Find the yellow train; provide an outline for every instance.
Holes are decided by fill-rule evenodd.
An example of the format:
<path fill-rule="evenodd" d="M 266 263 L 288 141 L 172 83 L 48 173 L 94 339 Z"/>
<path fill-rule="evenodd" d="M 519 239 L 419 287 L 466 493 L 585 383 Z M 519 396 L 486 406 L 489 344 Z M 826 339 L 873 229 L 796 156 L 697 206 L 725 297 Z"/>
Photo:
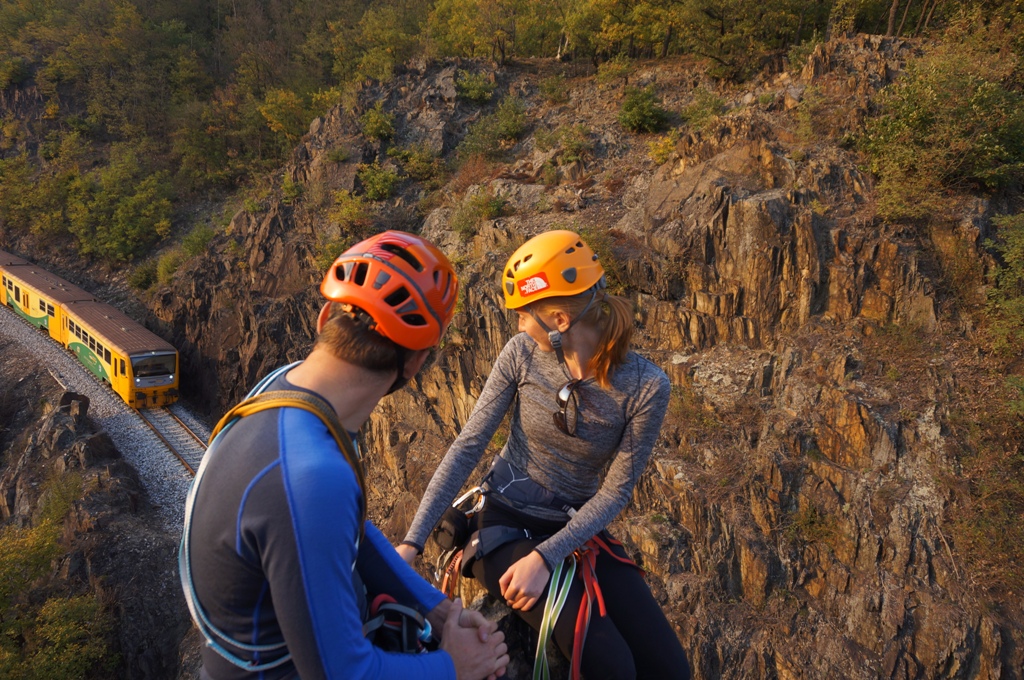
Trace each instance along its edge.
<path fill-rule="evenodd" d="M 30 323 L 70 350 L 85 367 L 99 379 L 105 382 L 132 407 L 141 408 L 165 406 L 177 400 L 179 393 L 179 357 L 174 347 L 115 308 L 99 301 L 86 291 L 19 257 L 0 250 L 0 274 L 5 304 Z"/>

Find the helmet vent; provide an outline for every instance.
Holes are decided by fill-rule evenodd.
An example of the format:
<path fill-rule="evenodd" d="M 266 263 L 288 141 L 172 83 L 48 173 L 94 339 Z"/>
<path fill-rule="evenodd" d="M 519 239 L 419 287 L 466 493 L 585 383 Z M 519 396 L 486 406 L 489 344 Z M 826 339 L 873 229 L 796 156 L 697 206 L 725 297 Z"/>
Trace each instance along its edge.
<path fill-rule="evenodd" d="M 389 273 L 382 271 L 377 274 L 377 275 L 373 284 L 373 288 L 376 290 L 380 290 L 383 286 L 383 285 L 389 281 L 391 277 Z"/>
<path fill-rule="evenodd" d="M 514 278 L 514 273 L 512 269 L 511 268 L 506 271 L 506 277 L 510 278 Z"/>
<path fill-rule="evenodd" d="M 424 271 L 424 266 L 413 254 L 406 249 L 394 244 L 388 243 L 381 243 L 380 248 L 397 256 L 408 263 L 418 272 Z"/>
<path fill-rule="evenodd" d="M 505 283 L 507 294 L 510 296 L 514 295 L 515 288 L 513 284 L 510 282 L 506 282 L 506 285 Z"/>
<path fill-rule="evenodd" d="M 352 282 L 360 286 L 364 285 L 369 267 L 368 263 L 360 262 L 356 266 L 354 271 L 352 274 Z"/>
<path fill-rule="evenodd" d="M 402 286 L 384 298 L 385 303 L 392 307 L 396 307 L 411 297 L 410 293 L 406 287 Z"/>
<path fill-rule="evenodd" d="M 419 314 L 406 314 L 401 317 L 408 325 L 413 326 L 426 326 L 427 323 L 423 316 Z"/>
<path fill-rule="evenodd" d="M 532 254 L 528 254 L 523 258 L 522 262 L 525 263 L 530 260 L 533 256 Z"/>
<path fill-rule="evenodd" d="M 444 288 L 442 292 L 442 299 L 446 299 L 451 289 L 452 279 L 451 273 L 446 276 L 445 284 Z"/>
<path fill-rule="evenodd" d="M 571 254 L 575 252 L 576 250 L 576 248 L 575 247 L 571 247 L 565 251 L 565 254 Z"/>
<path fill-rule="evenodd" d="M 575 282 L 577 278 L 577 271 L 575 267 L 567 268 L 568 269 L 563 270 L 562 275 L 566 282 L 571 284 Z"/>
<path fill-rule="evenodd" d="M 583 248 L 584 246 L 585 245 L 581 242 L 583 241 L 577 241 L 576 246 L 578 248 Z"/>

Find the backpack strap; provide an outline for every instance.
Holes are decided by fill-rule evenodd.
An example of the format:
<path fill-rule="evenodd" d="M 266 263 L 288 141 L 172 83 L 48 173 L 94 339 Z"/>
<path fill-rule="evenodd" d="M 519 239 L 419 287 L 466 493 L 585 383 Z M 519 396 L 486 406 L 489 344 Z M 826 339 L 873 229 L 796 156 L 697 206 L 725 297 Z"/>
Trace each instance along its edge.
<path fill-rule="evenodd" d="M 356 476 L 360 492 L 360 540 L 362 539 L 367 511 L 365 472 L 361 458 L 355 448 L 351 439 L 339 421 L 333 407 L 324 399 L 311 393 L 297 390 L 275 390 L 258 394 L 242 401 L 226 413 L 217 424 L 211 434 L 210 445 L 222 430 L 238 419 L 261 411 L 278 408 L 298 408 L 317 415 L 328 429 Z"/>
<path fill-rule="evenodd" d="M 186 501 L 185 520 L 179 551 L 179 570 L 186 601 L 193 619 L 209 647 L 231 664 L 246 671 L 259 673 L 275 668 L 291 661 L 291 655 L 285 642 L 267 645 L 255 645 L 238 642 L 213 625 L 198 601 L 192 576 L 189 545 L 193 503 L 212 453 L 217 436 L 231 427 L 241 418 L 262 411 L 277 408 L 297 408 L 313 413 L 325 424 L 356 476 L 360 492 L 360 516 L 358 546 L 363 540 L 366 514 L 365 472 L 357 449 L 338 419 L 331 405 L 322 398 L 310 393 L 294 390 L 262 391 L 274 378 L 292 368 L 293 364 L 277 370 L 261 382 L 246 399 L 235 406 L 218 422 L 211 435 L 206 454 L 190 488 Z M 272 661 L 262 663 L 252 659 L 242 659 L 220 641 L 257 657 L 264 654 L 284 654 Z"/>

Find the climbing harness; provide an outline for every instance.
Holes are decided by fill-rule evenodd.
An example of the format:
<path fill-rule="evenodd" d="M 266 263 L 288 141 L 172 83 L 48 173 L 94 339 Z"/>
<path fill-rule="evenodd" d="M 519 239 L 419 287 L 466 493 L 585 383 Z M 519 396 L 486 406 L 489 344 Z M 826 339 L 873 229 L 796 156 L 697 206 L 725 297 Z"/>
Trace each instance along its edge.
<path fill-rule="evenodd" d="M 470 521 L 484 507 L 486 500 L 483 488 L 478 486 L 470 490 L 458 498 L 445 512 L 440 522 L 433 532 L 433 537 L 443 551 L 437 561 L 434 576 L 440 590 L 451 599 L 455 598 L 460 575 L 462 571 L 464 551 L 471 540 Z M 477 496 L 473 506 L 464 510 L 465 503 Z"/>

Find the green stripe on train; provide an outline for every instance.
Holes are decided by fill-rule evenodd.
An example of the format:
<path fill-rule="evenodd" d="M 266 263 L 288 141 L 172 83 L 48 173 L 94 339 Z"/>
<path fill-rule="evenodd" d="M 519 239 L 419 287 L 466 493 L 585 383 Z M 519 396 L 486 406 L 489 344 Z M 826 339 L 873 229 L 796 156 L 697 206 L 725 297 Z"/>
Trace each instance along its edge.
<path fill-rule="evenodd" d="M 77 357 L 81 363 L 99 378 L 109 381 L 109 375 L 96 354 L 87 346 L 79 342 L 72 342 L 68 347 Z"/>
<path fill-rule="evenodd" d="M 48 323 L 49 317 L 45 312 L 40 316 L 33 316 L 23 311 L 19 302 L 15 301 L 10 291 L 7 291 L 7 304 L 20 316 L 35 326 L 48 329 Z"/>

